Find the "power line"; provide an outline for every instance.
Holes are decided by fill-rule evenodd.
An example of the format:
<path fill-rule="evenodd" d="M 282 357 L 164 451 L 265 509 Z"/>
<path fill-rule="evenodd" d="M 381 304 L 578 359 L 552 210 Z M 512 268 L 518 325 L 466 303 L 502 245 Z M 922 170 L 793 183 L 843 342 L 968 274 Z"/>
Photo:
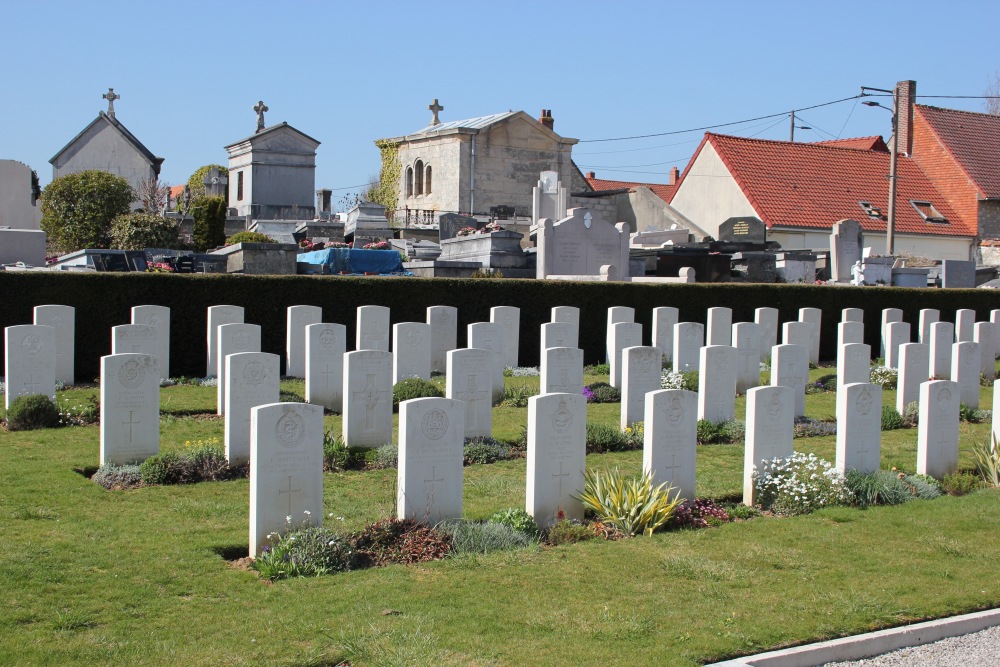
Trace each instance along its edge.
<path fill-rule="evenodd" d="M 638 152 L 642 151 L 655 150 L 660 148 L 684 145 L 701 142 L 702 138 L 698 137 L 694 139 L 649 147 L 629 149 L 625 149 L 606 151 L 596 151 L 578 152 L 574 151 L 574 155 L 599 155 L 625 153 Z M 751 130 L 768 124 L 764 122 L 745 127 L 740 129 L 743 131 Z"/>

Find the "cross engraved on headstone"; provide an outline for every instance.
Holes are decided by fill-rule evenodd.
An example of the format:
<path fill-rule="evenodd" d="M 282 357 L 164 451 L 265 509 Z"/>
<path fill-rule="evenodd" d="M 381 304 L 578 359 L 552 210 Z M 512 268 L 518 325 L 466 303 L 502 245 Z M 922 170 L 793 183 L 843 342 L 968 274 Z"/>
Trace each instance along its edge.
<path fill-rule="evenodd" d="M 860 459 L 858 467 L 860 470 L 864 470 L 864 464 L 865 454 L 872 453 L 869 445 L 867 439 L 863 439 L 856 452 L 860 455 Z"/>
<path fill-rule="evenodd" d="M 328 389 L 330 386 L 330 375 L 337 375 L 337 373 L 330 370 L 330 365 L 328 362 L 325 366 L 325 370 L 320 374 L 324 376 L 325 381 L 325 385 Z"/>
<path fill-rule="evenodd" d="M 292 495 L 301 492 L 303 489 L 292 489 L 292 475 L 287 476 L 288 482 L 286 490 L 278 489 L 279 500 L 282 495 L 288 495 L 288 508 L 287 515 L 291 517 L 292 511 Z"/>
<path fill-rule="evenodd" d="M 265 128 L 264 113 L 270 110 L 261 99 L 258 104 L 253 107 L 253 109 L 257 114 L 257 132 L 261 131 Z"/>
<path fill-rule="evenodd" d="M 36 388 L 41 384 L 34 379 L 34 374 L 30 373 L 27 380 L 23 383 L 25 388 L 27 388 L 28 392 L 31 394 L 37 393 Z"/>
<path fill-rule="evenodd" d="M 676 463 L 676 454 L 672 452 L 670 453 L 671 461 L 671 465 L 667 466 L 663 466 L 663 471 L 670 471 L 672 478 L 673 476 L 673 471 L 678 469 L 682 467 L 682 466 Z"/>
<path fill-rule="evenodd" d="M 425 494 L 427 485 L 430 484 L 431 488 L 429 495 L 432 499 L 436 489 L 436 483 L 445 481 L 443 477 L 438 478 L 436 472 L 436 466 L 432 466 L 432 472 L 431 479 L 424 479 L 425 490 Z"/>
<path fill-rule="evenodd" d="M 432 104 L 428 106 L 428 110 L 432 111 L 432 115 L 431 124 L 432 126 L 440 124 L 440 121 L 438 116 L 439 112 L 444 110 L 444 107 L 439 104 L 437 98 L 435 98 Z"/>
<path fill-rule="evenodd" d="M 375 374 L 368 374 L 365 387 L 360 391 L 352 392 L 356 399 L 362 399 L 366 408 L 365 427 L 366 432 L 374 429 L 374 411 L 379 402 L 387 392 L 378 390 Z"/>
<path fill-rule="evenodd" d="M 484 389 L 478 389 L 478 377 L 473 374 L 468 374 L 465 388 L 458 398 L 471 404 L 472 422 L 469 426 L 474 429 L 478 427 L 478 412 L 475 408 L 475 403 L 480 400 L 485 400 L 488 392 Z"/>
<path fill-rule="evenodd" d="M 113 88 L 109 88 L 108 93 L 103 94 L 102 99 L 108 100 L 108 110 L 106 115 L 112 118 L 115 118 L 114 101 L 120 99 L 122 97 L 114 92 Z"/>
<path fill-rule="evenodd" d="M 563 463 L 561 460 L 559 463 L 559 474 L 553 473 L 552 476 L 553 479 L 558 479 L 558 493 L 561 499 L 563 495 L 562 486 L 563 482 L 563 478 L 567 477 L 571 474 L 568 471 L 564 472 L 563 469 Z"/>
<path fill-rule="evenodd" d="M 129 443 L 132 444 L 133 442 L 133 426 L 136 425 L 141 424 L 141 420 L 133 421 L 134 415 L 134 411 L 129 410 L 129 421 L 122 421 L 121 424 L 123 428 L 127 426 L 129 435 Z"/>

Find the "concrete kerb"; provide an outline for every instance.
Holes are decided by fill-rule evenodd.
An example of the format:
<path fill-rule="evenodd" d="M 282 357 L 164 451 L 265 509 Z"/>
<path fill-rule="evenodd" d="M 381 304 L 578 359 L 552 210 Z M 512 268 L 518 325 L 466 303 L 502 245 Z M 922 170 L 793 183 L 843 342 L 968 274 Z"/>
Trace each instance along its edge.
<path fill-rule="evenodd" d="M 864 659 L 905 648 L 927 644 L 943 639 L 973 633 L 1000 624 L 1000 608 L 919 623 L 911 625 L 753 655 L 712 664 L 705 667 L 812 667 L 829 663 Z"/>

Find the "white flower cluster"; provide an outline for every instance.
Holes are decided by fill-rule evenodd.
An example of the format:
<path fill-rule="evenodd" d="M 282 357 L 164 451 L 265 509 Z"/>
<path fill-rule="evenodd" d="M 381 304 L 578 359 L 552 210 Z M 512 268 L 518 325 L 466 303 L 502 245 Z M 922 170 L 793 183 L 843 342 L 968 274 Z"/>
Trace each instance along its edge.
<path fill-rule="evenodd" d="M 530 377 L 539 376 L 541 371 L 536 367 L 507 367 L 510 377 Z"/>
<path fill-rule="evenodd" d="M 218 387 L 218 378 L 215 376 L 207 376 L 198 382 L 199 385 L 205 387 Z"/>
<path fill-rule="evenodd" d="M 664 369 L 661 373 L 661 389 L 684 389 L 684 378 L 682 373 L 677 371 L 671 371 Z"/>
<path fill-rule="evenodd" d="M 870 377 L 870 382 L 881 386 L 885 389 L 892 389 L 896 388 L 898 376 L 898 370 L 884 366 L 877 366 L 871 370 Z"/>
<path fill-rule="evenodd" d="M 5 381 L 4 383 L 5 378 L 4 377 L 0 377 L 0 395 L 3 395 L 5 392 Z"/>
<path fill-rule="evenodd" d="M 753 475 L 755 486 L 761 506 L 780 514 L 803 514 L 828 506 L 845 502 L 848 498 L 844 475 L 829 462 L 812 454 L 797 452 L 790 457 L 762 461 L 760 465 L 755 467 Z"/>

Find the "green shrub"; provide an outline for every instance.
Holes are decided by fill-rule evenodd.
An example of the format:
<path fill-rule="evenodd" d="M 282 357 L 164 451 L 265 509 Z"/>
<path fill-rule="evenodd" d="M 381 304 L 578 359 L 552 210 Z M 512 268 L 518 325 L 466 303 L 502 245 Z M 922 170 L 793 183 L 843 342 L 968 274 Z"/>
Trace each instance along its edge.
<path fill-rule="evenodd" d="M 121 490 L 135 488 L 141 486 L 142 480 L 139 465 L 117 465 L 105 462 L 90 479 L 94 482 L 109 490 Z"/>
<path fill-rule="evenodd" d="M 867 473 L 856 470 L 849 470 L 845 477 L 845 485 L 850 494 L 851 503 L 860 507 L 867 507 L 875 505 L 898 505 L 913 499 L 914 495 L 910 487 L 894 472 L 882 470 Z"/>
<path fill-rule="evenodd" d="M 538 393 L 533 388 L 527 385 L 505 385 L 504 389 L 501 395 L 499 403 L 500 407 L 505 407 L 522 408 L 527 407 L 529 399 Z"/>
<path fill-rule="evenodd" d="M 172 248 L 178 245 L 178 223 L 172 219 L 149 213 L 129 213 L 115 217 L 111 224 L 110 231 L 110 247 L 125 250 L 142 250 L 146 248 Z"/>
<path fill-rule="evenodd" d="M 912 401 L 904 407 L 904 410 L 902 417 L 905 428 L 914 428 L 918 426 L 919 416 L 919 405 L 917 401 Z"/>
<path fill-rule="evenodd" d="M 6 415 L 8 431 L 18 431 L 54 428 L 60 425 L 60 417 L 58 409 L 46 395 L 40 394 L 18 396 L 12 401 Z"/>
<path fill-rule="evenodd" d="M 464 465 L 481 464 L 490 464 L 502 460 L 506 460 L 514 457 L 509 446 L 491 437 L 484 436 L 465 440 L 463 451 Z"/>
<path fill-rule="evenodd" d="M 373 469 L 398 468 L 398 445 L 390 443 L 377 448 L 367 450 L 365 454 L 365 461 L 368 467 Z"/>
<path fill-rule="evenodd" d="M 239 243 L 278 243 L 275 240 L 263 233 L 246 231 L 241 231 L 225 239 L 225 245 L 235 245 Z"/>
<path fill-rule="evenodd" d="M 402 401 L 427 397 L 443 397 L 443 394 L 438 386 L 429 381 L 414 377 L 404 379 L 397 383 L 393 387 L 393 412 L 398 412 L 399 405 Z"/>
<path fill-rule="evenodd" d="M 585 472 L 585 489 L 579 498 L 585 509 L 591 511 L 603 522 L 613 525 L 630 537 L 640 533 L 649 535 L 669 521 L 682 500 L 676 491 L 671 498 L 672 488 L 665 483 L 655 486 L 651 474 L 644 471 L 638 478 L 625 476 L 617 468 L 602 474 L 593 468 Z"/>
<path fill-rule="evenodd" d="M 983 483 L 979 476 L 971 472 L 965 471 L 957 471 L 957 472 L 945 475 L 941 481 L 943 491 L 949 495 L 958 496 L 963 496 L 978 490 L 983 487 Z"/>
<path fill-rule="evenodd" d="M 193 234 L 194 244 L 197 250 L 204 251 L 223 245 L 225 241 L 225 223 L 227 212 L 227 204 L 225 198 L 218 196 L 211 197 L 205 196 L 192 201 L 191 208 L 191 214 L 194 219 Z"/>
<path fill-rule="evenodd" d="M 588 402 L 597 403 L 615 403 L 621 401 L 621 394 L 618 389 L 605 382 L 596 382 L 586 386 L 591 390 L 593 396 Z"/>
<path fill-rule="evenodd" d="M 624 433 L 614 426 L 602 423 L 586 423 L 586 448 L 588 453 L 598 453 L 624 451 L 628 450 L 628 441 Z"/>
<path fill-rule="evenodd" d="M 992 417 L 992 413 L 987 410 L 981 410 L 973 408 L 961 402 L 959 410 L 959 414 L 960 420 L 970 423 L 981 423 L 990 421 Z"/>
<path fill-rule="evenodd" d="M 719 426 L 719 436 L 722 443 L 729 444 L 743 444 L 745 440 L 745 422 L 742 420 L 728 420 L 723 422 Z"/>
<path fill-rule="evenodd" d="M 65 252 L 87 248 L 97 248 L 108 247 L 112 221 L 116 216 L 128 214 L 132 203 L 136 196 L 127 180 L 103 170 L 85 170 L 53 179 L 44 189 L 41 200 L 42 215 L 41 230 L 46 232 L 48 245 Z"/>
<path fill-rule="evenodd" d="M 487 521 L 503 525 L 537 539 L 541 532 L 533 517 L 522 508 L 517 508 L 511 507 L 495 512 Z"/>
<path fill-rule="evenodd" d="M 281 537 L 282 541 L 289 542 L 288 557 L 310 573 L 316 575 L 351 570 L 353 551 L 348 539 L 331 529 L 320 527 L 307 527 Z"/>
<path fill-rule="evenodd" d="M 148 458 L 139 465 L 140 473 L 143 483 L 147 485 L 162 485 L 180 483 L 182 472 L 179 462 L 180 456 L 173 452 L 164 452 Z"/>
<path fill-rule="evenodd" d="M 453 520 L 440 523 L 434 529 L 449 536 L 451 541 L 453 552 L 457 554 L 472 553 L 478 553 L 482 554 L 499 551 L 507 551 L 526 548 L 537 545 L 537 538 L 532 538 L 527 534 L 500 523 L 494 522 L 478 522 L 462 520 Z"/>
<path fill-rule="evenodd" d="M 758 508 L 741 503 L 728 503 L 723 506 L 733 520 L 748 520 L 760 516 L 761 512 Z"/>
<path fill-rule="evenodd" d="M 584 374 L 593 375 L 610 375 L 610 365 L 606 363 L 598 364 L 588 365 L 584 367 Z"/>
<path fill-rule="evenodd" d="M 717 424 L 705 419 L 698 419 L 696 426 L 696 440 L 698 444 L 714 444 L 723 442 L 722 433 L 722 424 Z"/>
<path fill-rule="evenodd" d="M 228 175 L 228 168 L 224 166 L 216 164 L 204 165 L 195 170 L 189 178 L 186 184 L 192 200 L 195 201 L 205 196 L 206 192 L 206 187 L 204 183 L 205 178 L 213 168 L 217 169 L 222 175 Z M 178 210 L 182 210 L 182 206 L 178 206 Z"/>
<path fill-rule="evenodd" d="M 904 427 L 904 422 L 903 418 L 897 410 L 893 406 L 889 405 L 883 404 L 882 408 L 881 425 L 881 430 L 884 431 L 896 430 Z"/>
<path fill-rule="evenodd" d="M 348 470 L 358 470 L 364 468 L 367 462 L 366 458 L 375 450 L 361 447 L 346 447 L 340 437 L 331 431 L 326 431 L 324 435 L 323 449 L 324 453 L 324 472 L 342 472 Z"/>
<path fill-rule="evenodd" d="M 933 499 L 942 495 L 942 490 L 940 482 L 929 476 L 916 474 L 907 474 L 902 477 L 903 482 L 907 484 L 910 488 L 912 493 L 919 499 Z"/>
<path fill-rule="evenodd" d="M 239 467 L 235 468 L 230 468 L 223 448 L 211 445 L 201 445 L 185 451 L 179 458 L 179 465 L 183 470 L 181 477 L 189 482 L 212 481 L 219 481 L 229 479 L 235 476 L 247 476 L 238 474 Z"/>
<path fill-rule="evenodd" d="M 546 531 L 545 536 L 546 542 L 554 546 L 566 544 L 570 544 L 593 539 L 597 537 L 596 533 L 589 527 L 577 521 L 562 519 L 554 524 Z"/>
<path fill-rule="evenodd" d="M 994 487 L 1000 487 L 1000 443 L 992 432 L 990 438 L 986 440 L 977 440 L 973 442 L 972 453 L 980 476 L 987 485 Z"/>

